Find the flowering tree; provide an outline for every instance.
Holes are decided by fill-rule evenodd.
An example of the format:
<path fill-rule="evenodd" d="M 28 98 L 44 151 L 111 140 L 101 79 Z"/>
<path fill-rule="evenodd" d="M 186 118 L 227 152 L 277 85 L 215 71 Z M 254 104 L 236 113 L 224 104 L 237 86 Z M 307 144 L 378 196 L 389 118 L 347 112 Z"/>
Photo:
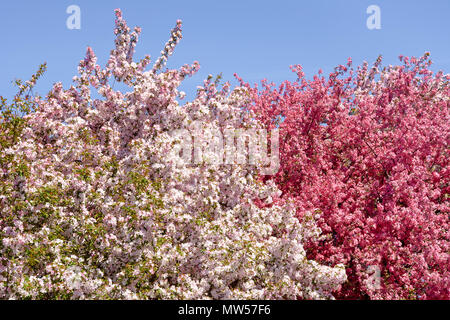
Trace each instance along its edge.
<path fill-rule="evenodd" d="M 231 91 L 228 82 L 220 89 L 209 79 L 199 88 L 196 99 L 181 106 L 179 102 L 184 94 L 177 89 L 183 79 L 198 69 L 198 63 L 183 66 L 178 70 L 161 70 L 181 37 L 181 21 L 177 23 L 161 55 L 149 71 L 144 70 L 151 60 L 148 56 L 136 63 L 132 60 L 140 29 L 131 30 L 122 18 L 120 10 L 116 10 L 115 47 L 105 68 L 98 66 L 92 49 L 88 48 L 86 58 L 79 63 L 79 76 L 74 77 L 75 85 L 65 91 L 58 82 L 45 99 L 35 98 L 36 109 L 23 117 L 24 123 L 17 140 L 1 149 L 0 228 L 0 298 L 113 298 L 117 299 L 148 298 L 154 299 L 319 298 L 333 298 L 332 294 L 346 279 L 344 266 L 329 267 L 308 259 L 302 245 L 309 239 L 320 238 L 320 229 L 316 226 L 310 213 L 303 214 L 304 220 L 297 219 L 291 203 L 287 201 L 270 204 L 272 198 L 276 199 L 279 191 L 273 184 L 258 181 L 254 167 L 243 164 L 227 165 L 204 162 L 180 165 L 176 152 L 172 152 L 180 142 L 180 137 L 171 133 L 179 129 L 194 130 L 194 124 L 200 124 L 200 129 L 255 128 L 263 127 L 242 106 L 249 103 L 249 91 L 241 86 Z M 127 94 L 114 90 L 110 85 L 111 78 L 132 88 Z M 91 89 L 96 89 L 102 98 L 91 98 Z"/>
<path fill-rule="evenodd" d="M 32 76 L 31 80 L 27 81 L 24 83 L 18 79 L 15 82 L 19 89 L 18 93 L 14 96 L 12 104 L 8 104 L 7 99 L 1 96 L 0 97 L 0 149 L 3 150 L 15 144 L 18 140 L 26 122 L 23 116 L 33 111 L 36 105 L 36 102 L 32 90 L 37 81 L 46 70 L 46 62 L 40 66 L 38 71 Z"/>
<path fill-rule="evenodd" d="M 252 93 L 253 103 L 250 108 L 267 128 L 279 126 L 281 167 L 277 175 L 261 177 L 263 181 L 274 181 L 282 192 L 281 199 L 294 199 L 298 217 L 302 218 L 304 213 L 315 209 L 318 224 L 327 238 L 312 241 L 306 246 L 308 257 L 329 265 L 345 263 L 348 281 L 337 294 L 340 298 L 404 299 L 450 299 L 450 293 L 449 154 L 450 127 L 449 102 L 450 91 L 449 76 L 429 71 L 431 61 L 427 52 L 421 59 L 401 57 L 402 65 L 381 67 L 381 56 L 370 70 L 366 62 L 355 70 L 350 58 L 346 66 L 341 65 L 327 78 L 320 74 L 307 82 L 299 65 L 290 68 L 299 76 L 296 82 L 285 81 L 278 88 L 264 80 L 261 91 L 246 85 Z M 379 271 L 379 279 L 368 271 Z"/>

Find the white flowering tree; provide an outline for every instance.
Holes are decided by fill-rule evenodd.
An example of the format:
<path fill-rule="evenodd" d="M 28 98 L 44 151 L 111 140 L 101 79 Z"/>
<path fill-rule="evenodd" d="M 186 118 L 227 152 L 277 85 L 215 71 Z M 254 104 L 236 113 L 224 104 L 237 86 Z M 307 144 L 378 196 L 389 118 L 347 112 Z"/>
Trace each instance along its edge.
<path fill-rule="evenodd" d="M 149 56 L 136 63 L 132 59 L 140 28 L 130 29 L 122 18 L 120 10 L 116 10 L 116 45 L 105 68 L 98 67 L 93 50 L 88 48 L 86 57 L 79 65 L 79 76 L 73 78 L 75 85 L 65 91 L 58 82 L 45 99 L 36 99 L 37 109 L 25 117 L 26 124 L 17 143 L 1 151 L 0 224 L 0 298 L 71 299 L 326 299 L 346 280 L 344 266 L 324 266 L 307 259 L 302 245 L 308 238 L 320 236 L 320 231 L 307 213 L 304 221 L 299 221 L 290 205 L 276 200 L 279 192 L 274 186 L 257 180 L 254 166 L 206 162 L 182 164 L 174 151 L 181 138 L 172 133 L 179 129 L 195 131 L 199 123 L 203 131 L 231 128 L 262 128 L 242 106 L 249 102 L 246 88 L 238 87 L 231 91 L 228 82 L 220 89 L 208 79 L 199 90 L 194 101 L 179 105 L 184 94 L 177 89 L 183 79 L 197 70 L 198 64 L 186 65 L 177 70 L 162 70 L 168 57 L 181 37 L 181 22 L 172 30 L 171 38 L 151 70 L 145 70 L 150 61 Z M 116 92 L 110 85 L 111 78 L 132 87 L 128 93 Z M 92 87 L 103 97 L 95 100 L 90 96 Z M 211 155 L 204 151 L 202 160 Z"/>

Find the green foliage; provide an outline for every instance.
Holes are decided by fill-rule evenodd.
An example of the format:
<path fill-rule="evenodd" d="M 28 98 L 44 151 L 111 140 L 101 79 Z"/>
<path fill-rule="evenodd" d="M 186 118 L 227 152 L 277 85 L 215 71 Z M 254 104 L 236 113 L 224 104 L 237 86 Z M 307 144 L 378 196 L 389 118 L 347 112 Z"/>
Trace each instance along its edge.
<path fill-rule="evenodd" d="M 19 90 L 13 98 L 12 103 L 8 103 L 7 99 L 0 95 L 0 151 L 5 149 L 13 145 L 17 142 L 26 123 L 24 116 L 35 110 L 36 104 L 33 92 L 33 87 L 35 86 L 36 82 L 43 74 L 47 68 L 46 63 L 40 65 L 38 71 L 32 75 L 31 80 L 24 82 L 18 78 L 15 82 L 15 85 L 18 86 Z M 4 164 L 5 162 L 0 155 L 0 164 Z"/>

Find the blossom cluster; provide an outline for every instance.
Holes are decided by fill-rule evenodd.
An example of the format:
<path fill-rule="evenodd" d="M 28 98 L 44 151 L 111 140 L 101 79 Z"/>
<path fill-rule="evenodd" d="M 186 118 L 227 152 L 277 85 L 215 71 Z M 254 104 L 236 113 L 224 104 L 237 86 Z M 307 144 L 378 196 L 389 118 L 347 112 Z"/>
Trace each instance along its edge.
<path fill-rule="evenodd" d="M 322 239 L 321 231 L 315 222 L 314 210 L 305 211 L 298 220 L 294 201 L 280 199 L 281 192 L 272 181 L 262 182 L 255 167 L 247 163 L 229 164 L 204 162 L 181 166 L 172 150 L 180 138 L 170 133 L 176 130 L 191 130 L 194 124 L 200 124 L 204 130 L 251 129 L 264 129 L 263 123 L 241 106 L 250 104 L 249 90 L 243 86 L 230 90 L 229 82 L 220 89 L 208 79 L 193 101 L 180 105 L 183 94 L 177 89 L 184 78 L 196 72 L 200 64 L 186 65 L 177 70 L 161 70 L 181 37 L 181 20 L 177 24 L 161 55 L 149 71 L 145 70 L 151 59 L 147 56 L 139 62 L 133 62 L 134 49 L 141 31 L 136 27 L 132 32 L 123 19 L 120 10 L 116 10 L 115 47 L 105 67 L 101 68 L 92 49 L 88 48 L 86 58 L 80 62 L 78 76 L 74 77 L 75 85 L 66 90 L 57 82 L 45 98 L 36 98 L 36 108 L 24 117 L 26 123 L 17 141 L 0 150 L 1 165 L 0 178 L 0 299 L 213 299 L 333 299 L 333 294 L 346 280 L 345 268 L 340 264 L 321 264 L 307 257 L 303 244 Z M 129 86 L 131 90 L 125 93 L 115 90 L 110 84 L 113 80 Z M 91 89 L 96 89 L 101 98 L 92 98 Z"/>
<path fill-rule="evenodd" d="M 278 87 L 264 80 L 261 90 L 242 82 L 251 92 L 253 101 L 249 108 L 267 128 L 279 127 L 280 137 L 280 170 L 275 176 L 261 176 L 263 181 L 273 181 L 282 192 L 281 198 L 294 200 L 298 217 L 311 210 L 317 213 L 317 222 L 325 238 L 311 241 L 305 246 L 308 257 L 325 264 L 345 263 L 348 280 L 336 294 L 336 298 L 407 299 L 450 299 L 450 213 L 449 206 L 450 184 L 449 148 L 450 136 L 450 75 L 431 72 L 429 52 L 418 58 L 400 57 L 401 65 L 383 67 L 380 56 L 371 68 L 365 63 L 355 69 L 351 59 L 326 77 L 321 72 L 311 80 L 306 80 L 300 65 L 290 67 L 299 76 L 295 82 L 285 81 Z M 370 269 L 380 271 L 379 288 L 367 285 Z"/>

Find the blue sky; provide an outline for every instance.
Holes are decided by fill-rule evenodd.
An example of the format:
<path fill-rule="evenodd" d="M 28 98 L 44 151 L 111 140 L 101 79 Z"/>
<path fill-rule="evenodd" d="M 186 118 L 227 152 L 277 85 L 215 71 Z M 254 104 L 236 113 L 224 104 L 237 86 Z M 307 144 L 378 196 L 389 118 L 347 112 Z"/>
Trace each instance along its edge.
<path fill-rule="evenodd" d="M 129 26 L 142 26 L 142 34 L 136 50 L 137 59 L 149 53 L 154 61 L 168 39 L 170 30 L 178 19 L 183 19 L 183 38 L 169 61 L 168 67 L 175 68 L 198 59 L 201 66 L 200 73 L 185 81 L 181 88 L 191 98 L 196 88 L 209 73 L 215 75 L 222 72 L 225 80 L 232 80 L 235 72 L 248 82 L 255 83 L 264 78 L 277 83 L 285 79 L 294 80 L 296 75 L 289 70 L 291 64 L 301 64 L 309 79 L 321 68 L 328 74 L 336 65 L 345 63 L 350 56 L 358 64 L 365 60 L 372 63 L 380 53 L 384 56 L 384 64 L 397 64 L 400 53 L 407 56 L 420 56 L 426 51 L 430 51 L 434 70 L 442 70 L 446 73 L 450 73 L 450 0 L 421 1 L 405 0 L 326 0 L 304 1 L 298 0 L 256 1 L 252 0 L 200 1 L 191 0 L 153 1 L 87 1 L 81 0 L 61 1 L 14 1 L 2 0 L 0 4 L 0 33 L 1 39 L 0 62 L 0 95 L 10 98 L 16 91 L 12 83 L 15 78 L 28 79 L 43 61 L 48 62 L 48 70 L 36 87 L 37 93 L 46 94 L 54 82 L 61 81 L 66 89 L 71 83 L 71 78 L 76 74 L 78 62 L 84 57 L 87 46 L 91 46 L 98 57 L 100 64 L 104 65 L 113 46 L 114 8 L 121 8 Z M 66 8 L 73 4 L 81 8 L 81 30 L 71 30 L 66 27 L 67 14 Z M 366 25 L 368 5 L 379 5 L 381 12 L 381 30 L 369 30 Z"/>

